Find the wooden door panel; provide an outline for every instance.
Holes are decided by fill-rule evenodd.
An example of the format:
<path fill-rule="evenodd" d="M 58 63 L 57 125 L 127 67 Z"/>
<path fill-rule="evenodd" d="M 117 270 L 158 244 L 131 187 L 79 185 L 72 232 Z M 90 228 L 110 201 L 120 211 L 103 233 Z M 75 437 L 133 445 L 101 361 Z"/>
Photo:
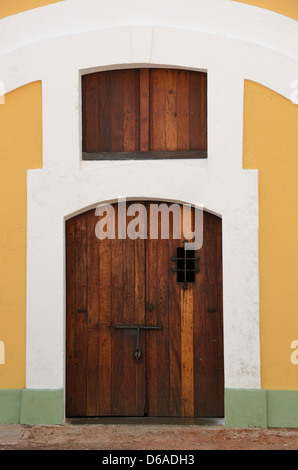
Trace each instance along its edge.
<path fill-rule="evenodd" d="M 218 417 L 223 416 L 223 392 L 224 388 L 223 365 L 221 220 L 204 212 L 204 226 L 203 247 L 194 254 L 200 257 L 199 265 L 200 271 L 195 276 L 195 282 L 189 282 L 186 290 L 178 279 L 173 258 L 177 256 L 177 248 L 183 246 L 184 239 L 175 239 L 171 222 L 169 239 L 119 239 L 116 229 L 116 240 L 98 240 L 94 233 L 98 219 L 93 209 L 66 222 L 67 306 L 67 363 L 66 376 L 67 398 L 66 402 L 67 416 L 151 416 Z M 139 347 L 143 356 L 137 361 L 134 355 L 137 343 L 137 329 L 117 329 L 116 325 L 137 325 L 160 326 L 161 330 L 140 330 Z M 115 204 L 115 225 L 117 229 L 121 212 Z M 150 213 L 150 203 L 146 202 L 147 214 Z M 132 219 L 127 216 L 125 228 Z M 151 229 L 148 215 L 148 236 Z M 194 213 L 192 209 L 192 231 Z"/>

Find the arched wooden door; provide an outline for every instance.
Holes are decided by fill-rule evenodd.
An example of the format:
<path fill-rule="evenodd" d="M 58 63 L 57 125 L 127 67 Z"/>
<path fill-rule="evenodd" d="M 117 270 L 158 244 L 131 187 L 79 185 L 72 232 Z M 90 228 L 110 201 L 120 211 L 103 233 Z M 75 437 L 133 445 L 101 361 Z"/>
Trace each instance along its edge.
<path fill-rule="evenodd" d="M 143 223 L 147 233 L 143 239 L 119 238 L 118 228 L 121 216 L 118 207 L 114 205 L 114 218 L 105 220 L 115 225 L 115 238 L 98 239 L 96 229 L 99 218 L 93 209 L 66 221 L 66 267 L 67 289 L 66 348 L 66 417 L 86 416 L 220 417 L 224 416 L 222 286 L 221 220 L 207 212 L 203 213 L 203 246 L 197 251 L 184 250 L 183 237 L 174 239 L 173 224 L 174 216 L 170 215 L 169 237 L 162 240 L 160 230 L 156 238 L 150 237 L 160 222 L 151 217 L 152 205 L 158 203 L 142 202 L 145 210 L 139 213 L 139 228 Z M 135 218 L 127 215 L 122 221 L 126 229 Z M 192 209 L 192 222 L 195 216 L 195 209 Z"/>

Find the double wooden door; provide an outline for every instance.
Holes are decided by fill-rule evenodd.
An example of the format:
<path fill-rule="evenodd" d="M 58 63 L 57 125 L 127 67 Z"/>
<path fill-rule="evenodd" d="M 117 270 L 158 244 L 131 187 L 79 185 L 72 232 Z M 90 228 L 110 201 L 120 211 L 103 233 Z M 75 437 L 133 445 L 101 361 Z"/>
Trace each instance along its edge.
<path fill-rule="evenodd" d="M 116 204 L 110 222 L 115 224 L 115 237 L 99 239 L 96 233 L 96 225 L 99 220 L 93 209 L 66 221 L 66 254 L 67 296 L 66 347 L 66 413 L 68 417 L 85 416 L 222 417 L 224 413 L 223 404 L 224 381 L 223 374 L 221 220 L 205 211 L 203 215 L 203 245 L 198 251 L 188 251 L 184 249 L 185 237 L 175 238 L 171 216 L 168 238 L 161 238 L 160 230 L 154 238 L 150 237 L 153 222 L 150 213 L 153 203 L 142 202 L 146 219 L 145 227 L 146 236 L 142 238 L 119 238 L 118 230 L 120 213 Z M 126 214 L 124 223 L 127 227 L 133 218 Z M 195 212 L 192 208 L 191 224 L 194 220 Z"/>

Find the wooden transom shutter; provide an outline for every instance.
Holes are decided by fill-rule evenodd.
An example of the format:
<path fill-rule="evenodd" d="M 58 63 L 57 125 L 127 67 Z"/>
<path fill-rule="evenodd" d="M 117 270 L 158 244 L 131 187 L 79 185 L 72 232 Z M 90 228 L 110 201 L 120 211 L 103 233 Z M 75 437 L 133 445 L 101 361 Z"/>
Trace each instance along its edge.
<path fill-rule="evenodd" d="M 94 160 L 192 158 L 207 158 L 207 77 L 206 73 L 182 70 L 164 69 L 126 69 L 93 73 L 82 76 L 83 160 Z"/>

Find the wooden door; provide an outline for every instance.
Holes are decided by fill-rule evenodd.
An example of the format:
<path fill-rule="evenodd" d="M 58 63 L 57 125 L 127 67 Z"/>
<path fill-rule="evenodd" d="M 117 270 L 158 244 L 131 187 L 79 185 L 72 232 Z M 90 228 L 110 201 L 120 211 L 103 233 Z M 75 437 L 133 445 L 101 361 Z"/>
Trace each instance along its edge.
<path fill-rule="evenodd" d="M 147 229 L 145 239 L 118 238 L 119 218 L 124 216 L 115 204 L 115 239 L 98 240 L 94 231 L 98 220 L 93 209 L 66 222 L 67 251 L 66 256 L 67 297 L 66 350 L 66 416 L 150 416 L 223 417 L 223 351 L 222 328 L 221 220 L 204 211 L 203 222 L 203 247 L 190 255 L 198 261 L 189 260 L 189 270 L 192 276 L 185 285 L 182 271 L 177 271 L 182 263 L 177 258 L 184 257 L 183 238 L 174 238 L 171 222 L 168 238 L 162 239 L 159 231 L 157 239 L 150 237 L 153 222 L 150 213 L 153 203 L 145 202 Z M 132 218 L 127 215 L 122 226 L 127 227 Z M 141 351 L 139 358 L 135 351 Z M 191 273 L 195 267 L 199 271 Z M 193 220 L 195 212 L 192 208 Z"/>

